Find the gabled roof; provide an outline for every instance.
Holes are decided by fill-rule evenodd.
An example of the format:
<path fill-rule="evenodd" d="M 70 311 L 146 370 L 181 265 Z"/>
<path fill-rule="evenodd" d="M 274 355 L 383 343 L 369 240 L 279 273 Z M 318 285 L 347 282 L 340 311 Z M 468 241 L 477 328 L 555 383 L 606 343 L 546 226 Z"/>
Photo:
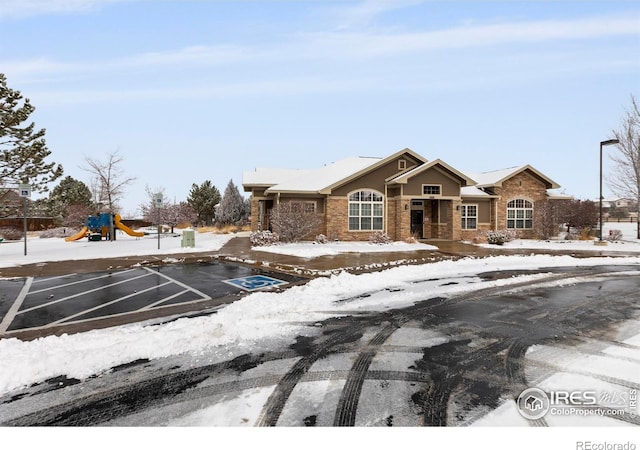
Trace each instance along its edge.
<path fill-rule="evenodd" d="M 330 194 L 332 190 L 381 166 L 405 154 L 409 154 L 420 163 L 426 163 L 425 158 L 410 149 L 406 148 L 384 158 L 376 157 L 353 157 L 340 160 L 317 169 L 302 170 L 288 169 L 275 169 L 259 168 L 252 172 L 244 172 L 243 177 L 243 185 L 246 189 L 250 187 L 267 187 L 266 193 L 293 193 L 316 194 Z"/>
<path fill-rule="evenodd" d="M 270 193 L 318 193 L 324 189 L 352 175 L 370 167 L 380 161 L 382 158 L 362 157 L 351 157 L 327 165 L 319 169 L 304 171 L 304 173 L 288 178 L 266 190 Z"/>
<path fill-rule="evenodd" d="M 431 168 L 438 166 L 443 168 L 464 182 L 463 186 L 466 185 L 474 185 L 476 182 L 463 173 L 454 168 L 443 161 L 439 159 L 437 159 L 425 164 L 423 164 L 390 180 L 391 183 L 406 184 L 410 178 Z"/>
<path fill-rule="evenodd" d="M 555 189 L 560 187 L 560 185 L 534 168 L 530 165 L 526 165 L 522 166 L 475 174 L 470 175 L 477 181 L 477 187 L 501 187 L 503 182 L 522 172 L 528 171 L 543 181 L 548 189 Z"/>
<path fill-rule="evenodd" d="M 422 164 L 426 163 L 427 159 L 408 148 L 405 148 L 385 158 L 381 158 L 374 164 L 348 176 L 328 186 L 319 192 L 323 194 L 330 194 L 332 190 L 382 166 L 407 153 Z"/>

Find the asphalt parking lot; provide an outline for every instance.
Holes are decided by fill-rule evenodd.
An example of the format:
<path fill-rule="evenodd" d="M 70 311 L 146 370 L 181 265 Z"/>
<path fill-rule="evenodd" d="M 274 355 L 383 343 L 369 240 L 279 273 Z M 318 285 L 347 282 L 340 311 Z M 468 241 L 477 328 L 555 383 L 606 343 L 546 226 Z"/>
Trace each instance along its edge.
<path fill-rule="evenodd" d="M 54 277 L 26 278 L 0 280 L 0 336 L 30 333 L 40 336 L 70 329 L 74 326 L 84 325 L 84 327 L 125 323 L 149 317 L 158 317 L 174 313 L 216 307 L 236 300 L 247 292 L 263 289 L 277 289 L 305 279 L 288 274 L 273 274 L 252 267 L 217 261 L 202 263 L 130 268 L 126 270 L 75 274 Z"/>

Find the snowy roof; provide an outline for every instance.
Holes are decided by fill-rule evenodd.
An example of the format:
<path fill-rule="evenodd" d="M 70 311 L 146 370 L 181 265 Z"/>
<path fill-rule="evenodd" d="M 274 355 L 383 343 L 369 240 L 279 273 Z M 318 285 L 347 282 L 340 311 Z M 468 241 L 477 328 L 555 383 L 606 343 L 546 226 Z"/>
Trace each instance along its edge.
<path fill-rule="evenodd" d="M 464 186 L 466 187 L 461 187 L 461 197 L 485 197 L 489 198 L 494 197 L 489 194 L 475 186 Z"/>
<path fill-rule="evenodd" d="M 496 186 L 501 186 L 502 183 L 509 178 L 523 171 L 528 170 L 536 175 L 547 183 L 550 188 L 558 188 L 561 186 L 528 164 L 523 166 L 519 166 L 482 173 L 468 173 L 472 178 L 477 181 L 477 186 L 481 187 Z"/>
<path fill-rule="evenodd" d="M 293 174 L 267 190 L 270 192 L 302 192 L 317 193 L 324 189 L 329 187 L 338 182 L 374 165 L 382 160 L 382 158 L 374 157 L 351 157 L 326 165 L 321 168 L 313 170 L 307 170 Z"/>
<path fill-rule="evenodd" d="M 560 190 L 556 189 L 547 189 L 547 195 L 549 199 L 562 200 L 566 199 L 567 200 L 573 199 L 574 197 L 570 195 L 562 193 Z"/>
<path fill-rule="evenodd" d="M 265 168 L 256 168 L 255 171 L 247 172 L 243 172 L 243 185 L 262 186 L 272 186 L 291 178 L 303 175 L 311 170 L 299 169 Z"/>

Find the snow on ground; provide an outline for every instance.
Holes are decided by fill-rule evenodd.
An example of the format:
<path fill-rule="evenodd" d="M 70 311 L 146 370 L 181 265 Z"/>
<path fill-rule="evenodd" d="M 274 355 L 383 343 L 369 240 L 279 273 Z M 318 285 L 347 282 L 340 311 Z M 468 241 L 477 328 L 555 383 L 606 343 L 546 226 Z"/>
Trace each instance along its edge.
<path fill-rule="evenodd" d="M 299 243 L 290 243 L 267 246 L 253 247 L 253 250 L 257 250 L 263 252 L 274 253 L 305 258 L 313 258 L 323 256 L 336 255 L 344 253 L 371 253 L 394 252 L 407 252 L 419 250 L 433 250 L 437 251 L 439 247 L 420 243 L 415 243 L 395 242 L 388 244 L 374 244 L 367 242 L 331 242 L 324 244 L 319 244 L 311 242 L 303 242 Z"/>
<path fill-rule="evenodd" d="M 101 258 L 123 257 L 137 255 L 169 255 L 179 253 L 187 253 L 217 251 L 236 234 L 195 233 L 195 248 L 181 248 L 181 229 L 174 235 L 161 235 L 159 250 L 157 234 L 151 234 L 140 238 L 129 236 L 118 229 L 115 241 L 96 241 L 90 242 L 86 239 L 68 242 L 61 238 L 40 238 L 36 236 L 29 236 L 27 240 L 27 255 L 24 255 L 24 241 L 5 241 L 0 244 L 0 267 L 5 267 L 44 262 L 68 260 L 83 260 Z"/>
<path fill-rule="evenodd" d="M 480 246 L 488 248 L 545 250 L 576 251 L 596 251 L 619 252 L 640 252 L 640 239 L 637 239 L 637 223 L 603 223 L 604 237 L 608 236 L 610 230 L 619 230 L 623 233 L 622 240 L 615 242 L 607 242 L 607 247 L 602 247 L 594 244 L 594 240 L 567 240 L 563 239 L 564 233 L 558 239 L 546 240 L 532 240 L 518 239 L 506 243 L 500 247 L 489 244 L 479 244 Z"/>

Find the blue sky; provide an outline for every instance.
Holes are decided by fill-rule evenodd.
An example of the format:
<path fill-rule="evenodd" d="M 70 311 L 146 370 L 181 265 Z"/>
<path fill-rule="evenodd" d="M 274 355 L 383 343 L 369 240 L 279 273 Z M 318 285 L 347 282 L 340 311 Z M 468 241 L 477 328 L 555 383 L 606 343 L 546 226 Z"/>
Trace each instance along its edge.
<path fill-rule="evenodd" d="M 598 142 L 610 138 L 630 104 L 631 94 L 640 97 L 640 7 L 635 2 L 595 1 L 285 1 L 3 0 L 0 4 L 0 71 L 7 75 L 9 86 L 22 92 L 38 108 L 33 117 L 38 128 L 46 128 L 51 159 L 64 165 L 66 174 L 89 183 L 89 175 L 80 169 L 86 156 L 101 159 L 117 149 L 125 158 L 123 170 L 136 178 L 122 203 L 122 215 L 131 215 L 146 198 L 145 187 L 162 188 L 171 199 L 185 200 L 191 185 L 210 179 L 222 192 L 230 179 L 240 186 L 243 172 L 258 167 L 314 168 L 349 156 L 386 156 L 407 146 L 429 159 L 439 158 L 463 171 L 477 172 L 530 164 L 562 185 L 566 192 L 580 198 L 598 198 Z"/>

